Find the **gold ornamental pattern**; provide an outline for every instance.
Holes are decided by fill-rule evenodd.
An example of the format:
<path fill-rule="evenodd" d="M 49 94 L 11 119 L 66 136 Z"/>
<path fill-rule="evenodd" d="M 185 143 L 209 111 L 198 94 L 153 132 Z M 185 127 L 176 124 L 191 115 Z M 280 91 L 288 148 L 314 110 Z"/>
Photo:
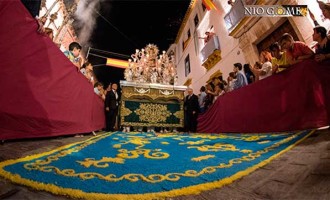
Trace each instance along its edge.
<path fill-rule="evenodd" d="M 123 106 L 121 109 L 121 116 L 124 117 L 128 116 L 133 112 L 131 110 Z"/>
<path fill-rule="evenodd" d="M 135 112 L 139 117 L 139 120 L 142 121 L 147 121 L 150 123 L 166 122 L 167 117 L 171 116 L 171 113 L 167 110 L 167 106 L 165 105 L 159 104 L 155 104 L 141 103 L 139 107 Z"/>
<path fill-rule="evenodd" d="M 163 89 L 148 88 L 138 87 L 126 86 L 122 88 L 122 98 L 125 99 L 134 99 L 137 97 L 146 97 L 150 98 L 154 100 L 162 98 L 167 99 L 175 99 L 180 102 L 183 101 L 184 97 L 184 95 L 183 91 L 175 90 L 167 90 L 169 93 L 173 93 L 168 95 L 162 93 L 161 91 L 167 91 L 165 90 L 167 89 L 161 90 Z M 137 92 L 140 91 L 141 93 Z M 142 92 L 147 91 L 144 93 Z"/>

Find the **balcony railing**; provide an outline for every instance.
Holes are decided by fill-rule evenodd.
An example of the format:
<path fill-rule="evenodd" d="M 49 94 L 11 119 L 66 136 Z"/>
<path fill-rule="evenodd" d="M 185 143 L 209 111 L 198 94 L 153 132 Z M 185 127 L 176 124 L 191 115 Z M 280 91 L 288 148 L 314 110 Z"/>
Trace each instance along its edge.
<path fill-rule="evenodd" d="M 256 0 L 236 0 L 230 11 L 226 14 L 224 18 L 226 27 L 229 31 L 233 30 L 245 16 L 244 4 L 245 5 L 252 5 L 256 3 L 258 1 Z"/>
<path fill-rule="evenodd" d="M 208 70 L 209 70 L 217 64 L 221 59 L 221 53 L 219 41 L 218 37 L 215 35 L 210 38 L 210 39 L 205 45 L 203 49 L 201 50 L 201 54 L 202 66 L 203 66 Z"/>
<path fill-rule="evenodd" d="M 205 45 L 203 49 L 201 51 L 201 58 L 202 62 L 206 61 L 209 56 L 216 50 L 220 50 L 220 46 L 218 36 L 214 35 Z"/>

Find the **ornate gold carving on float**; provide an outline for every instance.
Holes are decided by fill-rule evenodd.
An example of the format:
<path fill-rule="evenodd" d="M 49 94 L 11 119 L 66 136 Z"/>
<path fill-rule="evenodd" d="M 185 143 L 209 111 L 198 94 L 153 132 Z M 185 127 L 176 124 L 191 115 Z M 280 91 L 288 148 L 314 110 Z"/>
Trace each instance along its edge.
<path fill-rule="evenodd" d="M 157 46 L 153 44 L 148 44 L 146 47 L 140 50 L 138 48 L 128 61 L 128 66 L 125 70 L 124 75 L 126 81 L 121 81 L 120 85 L 122 89 L 121 108 L 121 112 L 120 121 L 123 126 L 147 126 L 170 127 L 183 127 L 183 105 L 185 86 L 176 86 L 177 79 L 177 75 L 174 57 L 173 55 L 169 55 L 163 50 L 161 55 L 158 55 L 159 51 Z"/>
<path fill-rule="evenodd" d="M 133 112 L 131 110 L 127 108 L 122 106 L 121 109 L 121 116 L 123 117 L 128 116 Z"/>

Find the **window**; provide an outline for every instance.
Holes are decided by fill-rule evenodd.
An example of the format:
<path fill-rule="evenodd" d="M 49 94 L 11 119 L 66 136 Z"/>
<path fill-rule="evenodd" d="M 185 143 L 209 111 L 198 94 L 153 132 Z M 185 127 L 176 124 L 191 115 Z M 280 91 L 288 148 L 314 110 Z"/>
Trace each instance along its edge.
<path fill-rule="evenodd" d="M 187 47 L 191 37 L 191 33 L 189 28 L 188 30 L 187 33 L 187 39 L 185 39 L 182 43 L 183 51 L 184 51 L 186 47 Z"/>
<path fill-rule="evenodd" d="M 199 23 L 199 19 L 197 13 L 194 19 L 195 28 L 196 26 L 197 28 L 197 26 Z"/>
<path fill-rule="evenodd" d="M 191 71 L 190 68 L 190 62 L 189 55 L 187 55 L 187 57 L 185 59 L 185 77 L 187 77 Z"/>

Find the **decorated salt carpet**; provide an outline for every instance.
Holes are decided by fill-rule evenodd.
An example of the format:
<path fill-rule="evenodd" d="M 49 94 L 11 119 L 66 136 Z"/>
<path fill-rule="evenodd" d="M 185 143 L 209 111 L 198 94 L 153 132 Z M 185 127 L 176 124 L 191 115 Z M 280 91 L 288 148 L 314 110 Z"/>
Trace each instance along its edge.
<path fill-rule="evenodd" d="M 55 194 L 66 195 L 74 198 L 95 199 L 159 199 L 181 195 L 196 194 L 202 191 L 221 187 L 252 172 L 291 148 L 314 132 L 310 130 L 296 132 L 259 134 L 168 134 L 136 133 L 125 133 L 121 132 L 107 133 L 76 143 L 64 146 L 52 151 L 30 156 L 15 160 L 8 160 L 0 163 L 0 175 L 16 183 L 21 184 L 40 190 L 44 190 Z"/>

